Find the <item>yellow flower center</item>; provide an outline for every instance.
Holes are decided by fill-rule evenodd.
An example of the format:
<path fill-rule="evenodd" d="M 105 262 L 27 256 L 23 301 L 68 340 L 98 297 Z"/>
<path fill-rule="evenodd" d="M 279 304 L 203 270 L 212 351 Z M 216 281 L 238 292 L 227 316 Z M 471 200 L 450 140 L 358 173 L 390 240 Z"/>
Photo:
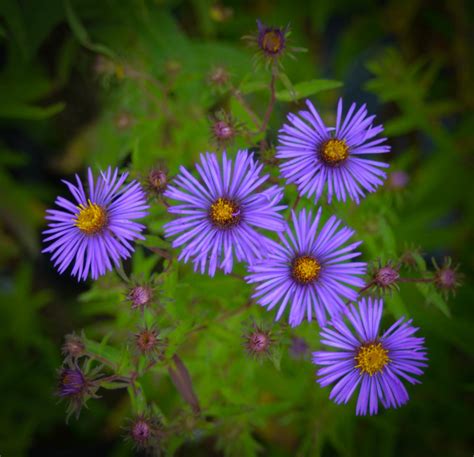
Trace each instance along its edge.
<path fill-rule="evenodd" d="M 359 368 L 361 374 L 367 373 L 371 376 L 381 371 L 387 365 L 390 360 L 388 356 L 388 350 L 384 349 L 381 343 L 372 343 L 367 345 L 361 346 L 358 353 L 355 357 L 355 361 L 357 362 L 356 368 Z"/>
<path fill-rule="evenodd" d="M 88 235 L 97 234 L 95 233 L 101 232 L 107 223 L 107 214 L 106 210 L 102 207 L 88 200 L 88 203 L 85 205 L 82 204 L 78 206 L 79 211 L 76 215 L 75 225 L 83 232 Z"/>
<path fill-rule="evenodd" d="M 209 215 L 213 223 L 219 227 L 224 228 L 232 226 L 236 224 L 240 219 L 239 208 L 236 203 L 228 199 L 222 198 L 218 198 L 211 206 L 209 211 Z"/>
<path fill-rule="evenodd" d="M 283 44 L 282 35 L 276 31 L 267 31 L 264 35 L 262 39 L 262 46 L 264 50 L 270 53 L 274 54 L 278 53 L 281 49 Z"/>
<path fill-rule="evenodd" d="M 344 140 L 330 139 L 322 144 L 320 150 L 320 158 L 327 164 L 332 166 L 336 166 L 343 162 L 348 158 L 349 154 L 349 148 Z"/>
<path fill-rule="evenodd" d="M 296 258 L 292 263 L 292 274 L 294 279 L 298 282 L 302 284 L 307 284 L 318 279 L 320 273 L 321 267 L 319 263 L 315 258 L 308 256 L 302 256 Z"/>

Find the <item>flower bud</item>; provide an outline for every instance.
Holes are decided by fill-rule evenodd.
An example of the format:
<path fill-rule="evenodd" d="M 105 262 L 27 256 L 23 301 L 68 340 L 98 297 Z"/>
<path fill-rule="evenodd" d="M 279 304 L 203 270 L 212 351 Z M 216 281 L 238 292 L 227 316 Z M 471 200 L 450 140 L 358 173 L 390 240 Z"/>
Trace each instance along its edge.
<path fill-rule="evenodd" d="M 262 358 L 270 355 L 271 350 L 274 343 L 275 342 L 270 331 L 257 324 L 253 323 L 247 331 L 243 336 L 244 340 L 244 345 L 246 349 L 248 354 L 256 358 Z"/>
<path fill-rule="evenodd" d="M 436 269 L 434 279 L 434 283 L 438 290 L 439 290 L 447 297 L 451 292 L 454 296 L 456 290 L 462 283 L 463 275 L 458 272 L 459 265 L 452 267 L 452 258 L 445 258 L 441 267 L 440 268 L 433 258 L 433 263 Z"/>
<path fill-rule="evenodd" d="M 379 260 L 378 266 L 372 268 L 372 282 L 379 292 L 382 293 L 396 289 L 398 289 L 397 281 L 399 280 L 400 276 L 398 268 L 393 266 L 390 260 L 386 265 L 382 266 Z"/>
<path fill-rule="evenodd" d="M 141 414 L 132 419 L 127 428 L 127 439 L 133 443 L 133 447 L 138 450 L 148 451 L 159 448 L 160 440 L 164 435 L 162 426 L 159 420 L 155 417 L 148 413 L 144 414 Z"/>
<path fill-rule="evenodd" d="M 145 186 L 149 194 L 156 197 L 161 197 L 167 188 L 168 184 L 168 174 L 166 168 L 163 166 L 159 166 L 150 170 L 148 174 L 145 182 Z"/>
<path fill-rule="evenodd" d="M 230 79 L 230 75 L 227 70 L 223 67 L 219 66 L 212 69 L 208 76 L 209 83 L 214 86 L 219 87 L 226 86 Z"/>
<path fill-rule="evenodd" d="M 145 356 L 154 362 L 163 358 L 166 342 L 160 338 L 157 330 L 153 327 L 144 327 L 138 328 L 138 331 L 132 336 L 136 354 Z"/>
<path fill-rule="evenodd" d="M 405 172 L 400 170 L 398 171 L 393 171 L 389 176 L 387 182 L 387 184 L 389 188 L 396 191 L 404 189 L 407 185 L 409 181 L 409 175 Z"/>
<path fill-rule="evenodd" d="M 291 356 L 295 359 L 300 359 L 305 358 L 305 357 L 309 352 L 309 347 L 305 339 L 300 337 L 292 337 L 291 342 L 291 344 L 289 350 Z"/>
<path fill-rule="evenodd" d="M 79 336 L 74 333 L 65 336 L 65 342 L 62 348 L 62 352 L 66 360 L 75 360 L 86 354 L 85 353 L 85 345 L 82 337 Z"/>
<path fill-rule="evenodd" d="M 81 410 L 89 398 L 98 398 L 95 394 L 99 387 L 99 384 L 95 382 L 95 378 L 99 369 L 94 370 L 90 375 L 86 373 L 76 364 L 70 362 L 66 367 L 62 367 L 59 371 L 58 379 L 57 394 L 60 398 L 67 400 L 69 403 L 67 409 L 67 421 L 70 416 L 73 412 L 78 419 Z"/>
<path fill-rule="evenodd" d="M 152 288 L 146 285 L 137 285 L 132 287 L 128 293 L 127 298 L 131 303 L 132 310 L 138 308 L 143 309 L 149 305 L 153 299 L 153 292 Z"/>

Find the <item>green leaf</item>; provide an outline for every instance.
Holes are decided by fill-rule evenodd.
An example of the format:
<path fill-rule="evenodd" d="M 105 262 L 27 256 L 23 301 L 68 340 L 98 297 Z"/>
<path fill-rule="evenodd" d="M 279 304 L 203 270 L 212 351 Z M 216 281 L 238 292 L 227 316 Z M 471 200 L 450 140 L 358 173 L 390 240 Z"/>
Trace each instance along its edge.
<path fill-rule="evenodd" d="M 442 313 L 448 317 L 452 317 L 451 316 L 450 310 L 446 302 L 441 295 L 434 289 L 433 285 L 424 283 L 417 283 L 416 285 L 418 289 L 425 297 L 428 304 L 432 304 L 436 306 Z"/>
<path fill-rule="evenodd" d="M 259 91 L 265 90 L 269 88 L 269 86 L 268 82 L 260 81 L 249 81 L 247 82 L 243 82 L 240 86 L 240 91 L 244 94 L 248 94 L 253 93 Z"/>
<path fill-rule="evenodd" d="M 79 17 L 77 16 L 72 7 L 70 1 L 66 0 L 65 3 L 66 16 L 70 27 L 72 31 L 78 40 L 83 46 L 92 51 L 101 54 L 105 55 L 112 59 L 115 59 L 115 55 L 112 50 L 105 46 L 97 43 L 93 43 L 88 34 L 87 31 L 82 24 Z"/>
<path fill-rule="evenodd" d="M 0 105 L 0 118 L 18 119 L 39 120 L 51 117 L 60 112 L 65 108 L 65 104 L 61 102 L 44 107 L 35 106 L 26 104 L 16 103 L 11 102 L 9 103 L 4 103 Z"/>
<path fill-rule="evenodd" d="M 320 92 L 337 88 L 342 86 L 342 82 L 332 80 L 316 79 L 312 80 L 298 83 L 293 86 L 294 91 L 293 95 L 290 90 L 286 90 L 278 91 L 276 95 L 277 100 L 289 102 L 313 95 Z"/>

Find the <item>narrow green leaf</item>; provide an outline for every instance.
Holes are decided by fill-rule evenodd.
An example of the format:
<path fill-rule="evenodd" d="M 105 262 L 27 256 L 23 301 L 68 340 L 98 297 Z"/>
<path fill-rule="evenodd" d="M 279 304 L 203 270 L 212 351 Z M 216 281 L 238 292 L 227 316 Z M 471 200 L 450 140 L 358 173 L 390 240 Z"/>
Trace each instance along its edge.
<path fill-rule="evenodd" d="M 25 104 L 9 102 L 10 103 L 0 104 L 0 118 L 18 119 L 41 120 L 55 115 L 63 110 L 65 106 L 65 104 L 61 102 L 50 105 L 46 107 L 42 107 Z"/>
<path fill-rule="evenodd" d="M 289 102 L 313 95 L 320 92 L 337 88 L 342 86 L 342 82 L 331 80 L 317 79 L 298 83 L 293 86 L 294 91 L 293 95 L 290 90 L 277 91 L 276 96 L 277 100 Z"/>
<path fill-rule="evenodd" d="M 65 4 L 66 16 L 70 27 L 72 31 L 78 40 L 83 46 L 92 51 L 101 54 L 105 55 L 112 59 L 115 59 L 115 53 L 103 44 L 93 43 L 88 34 L 87 31 L 82 24 L 79 18 L 74 11 L 69 0 L 65 0 Z"/>

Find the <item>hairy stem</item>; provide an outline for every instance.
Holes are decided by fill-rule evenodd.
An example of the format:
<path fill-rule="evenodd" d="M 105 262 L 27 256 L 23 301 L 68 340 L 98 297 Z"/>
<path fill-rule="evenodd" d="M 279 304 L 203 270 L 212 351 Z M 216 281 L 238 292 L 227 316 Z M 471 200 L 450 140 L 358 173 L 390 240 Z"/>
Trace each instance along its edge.
<path fill-rule="evenodd" d="M 272 76 L 271 77 L 269 89 L 270 89 L 270 98 L 268 106 L 266 111 L 264 117 L 262 124 L 259 130 L 259 133 L 262 133 L 266 131 L 268 126 L 269 121 L 275 104 L 276 98 L 275 90 L 276 74 L 273 70 L 272 72 Z"/>
<path fill-rule="evenodd" d="M 233 86 L 231 86 L 230 91 L 232 95 L 240 103 L 252 120 L 255 125 L 259 125 L 260 124 L 260 120 L 259 118 L 249 105 L 239 90 Z"/>

